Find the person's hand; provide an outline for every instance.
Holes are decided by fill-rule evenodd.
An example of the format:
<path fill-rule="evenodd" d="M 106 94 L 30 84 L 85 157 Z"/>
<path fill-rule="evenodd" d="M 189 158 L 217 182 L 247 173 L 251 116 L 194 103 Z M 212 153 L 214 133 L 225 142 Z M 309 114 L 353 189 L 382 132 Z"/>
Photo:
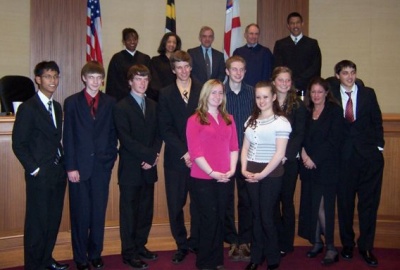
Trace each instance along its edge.
<path fill-rule="evenodd" d="M 225 183 L 230 181 L 230 179 L 225 173 L 217 172 L 219 171 L 214 171 L 209 175 L 214 179 L 218 181 L 216 182 L 220 182 Z"/>
<path fill-rule="evenodd" d="M 185 164 L 188 168 L 191 168 L 192 166 L 192 162 L 191 162 L 189 153 L 187 152 L 183 157 Z"/>
<path fill-rule="evenodd" d="M 75 183 L 80 182 L 80 175 L 78 170 L 72 170 L 74 171 L 69 171 L 67 172 L 68 176 L 68 180 L 71 182 Z"/>
<path fill-rule="evenodd" d="M 142 169 L 147 170 L 153 167 L 149 164 L 143 161 L 141 164 L 142 168 Z"/>
<path fill-rule="evenodd" d="M 306 169 L 316 169 L 316 165 L 311 158 L 306 159 L 308 160 L 303 160 L 303 165 L 304 165 Z"/>
<path fill-rule="evenodd" d="M 244 170 L 243 169 L 242 174 L 245 178 L 245 182 L 246 181 L 250 183 L 255 183 L 259 181 L 255 179 L 254 176 L 256 174 L 246 171 L 248 170 Z"/>

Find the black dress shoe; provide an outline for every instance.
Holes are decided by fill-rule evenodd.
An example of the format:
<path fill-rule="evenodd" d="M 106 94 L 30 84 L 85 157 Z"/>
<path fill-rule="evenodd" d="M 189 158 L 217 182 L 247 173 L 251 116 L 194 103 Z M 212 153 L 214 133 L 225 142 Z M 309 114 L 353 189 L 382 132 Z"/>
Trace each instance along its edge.
<path fill-rule="evenodd" d="M 279 264 L 271 264 L 273 265 L 268 265 L 267 268 L 267 270 L 274 270 L 279 268 Z"/>
<path fill-rule="evenodd" d="M 339 257 L 337 251 L 335 250 L 328 250 L 325 256 L 321 262 L 321 264 L 327 266 L 339 261 Z"/>
<path fill-rule="evenodd" d="M 315 258 L 318 254 L 322 253 L 323 249 L 323 246 L 319 246 L 321 247 L 313 247 L 313 249 L 311 249 L 311 250 L 306 253 L 308 254 L 306 254 L 308 258 Z"/>
<path fill-rule="evenodd" d="M 258 268 L 258 264 L 253 263 L 249 263 L 246 267 L 245 270 L 256 270 Z"/>
<path fill-rule="evenodd" d="M 123 259 L 123 263 L 128 265 L 134 269 L 137 270 L 143 269 L 147 269 L 148 268 L 148 264 L 143 261 L 139 259 Z"/>
<path fill-rule="evenodd" d="M 373 254 L 371 250 L 368 250 L 364 251 L 360 250 L 359 252 L 360 254 L 363 258 L 366 263 L 370 266 L 378 266 L 378 261 L 374 254 Z"/>
<path fill-rule="evenodd" d="M 64 270 L 69 269 L 69 265 L 67 264 L 62 264 L 55 261 L 52 264 L 46 267 L 46 270 Z"/>
<path fill-rule="evenodd" d="M 353 247 L 349 246 L 344 246 L 341 252 L 341 255 L 343 259 L 349 260 L 353 258 Z"/>
<path fill-rule="evenodd" d="M 101 258 L 93 259 L 91 262 L 92 266 L 96 269 L 100 269 L 104 267 L 104 264 L 102 258 L 100 257 Z"/>
<path fill-rule="evenodd" d="M 188 251 L 186 250 L 179 250 L 173 255 L 172 262 L 172 263 L 177 264 L 181 263 L 186 257 L 188 253 Z"/>
<path fill-rule="evenodd" d="M 77 263 L 76 262 L 76 266 L 77 270 L 90 270 L 90 265 L 86 263 L 85 264 Z"/>
<path fill-rule="evenodd" d="M 145 247 L 143 247 L 142 252 L 141 250 L 138 254 L 142 259 L 152 261 L 152 260 L 156 260 L 158 257 L 159 256 L 155 253 L 150 251 Z"/>

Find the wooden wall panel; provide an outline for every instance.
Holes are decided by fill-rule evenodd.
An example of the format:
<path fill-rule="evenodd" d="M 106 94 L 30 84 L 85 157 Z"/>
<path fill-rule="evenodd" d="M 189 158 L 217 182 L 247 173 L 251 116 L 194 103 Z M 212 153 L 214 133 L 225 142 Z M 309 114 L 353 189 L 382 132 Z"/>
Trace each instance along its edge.
<path fill-rule="evenodd" d="M 257 0 L 257 22 L 260 28 L 260 40 L 259 40 L 262 45 L 267 46 L 272 52 L 274 47 L 275 41 L 280 39 L 289 35 L 287 27 L 286 19 L 288 14 L 295 11 L 300 13 L 302 15 L 304 23 L 303 34 L 308 35 L 309 2 L 309 0 L 282 0 L 278 1 L 274 0 Z"/>
<path fill-rule="evenodd" d="M 80 72 L 83 65 L 86 61 L 86 54 L 85 50 L 86 46 L 86 1 L 81 0 L 77 1 L 32 0 L 31 1 L 31 11 L 30 32 L 31 56 L 30 60 L 32 69 L 31 77 L 33 78 L 33 69 L 36 64 L 44 60 L 55 60 L 60 67 L 61 75 L 58 91 L 55 94 L 55 99 L 63 104 L 64 99 L 70 95 L 79 91 L 83 88 L 80 76 Z"/>

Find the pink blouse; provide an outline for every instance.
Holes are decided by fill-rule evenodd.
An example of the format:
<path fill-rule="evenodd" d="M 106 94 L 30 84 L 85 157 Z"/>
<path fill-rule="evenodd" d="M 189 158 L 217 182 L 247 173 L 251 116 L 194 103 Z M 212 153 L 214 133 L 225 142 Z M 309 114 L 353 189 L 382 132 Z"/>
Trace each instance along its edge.
<path fill-rule="evenodd" d="M 188 151 L 192 161 L 191 175 L 192 177 L 206 180 L 210 180 L 213 178 L 207 174 L 210 172 L 203 172 L 194 161 L 197 157 L 204 157 L 213 170 L 224 173 L 230 170 L 230 153 L 239 150 L 236 126 L 233 118 L 230 114 L 229 116 L 232 122 L 230 125 L 227 125 L 220 114 L 218 116 L 219 125 L 209 113 L 208 118 L 211 124 L 207 125 L 201 125 L 196 113 L 188 119 L 186 132 L 188 147 Z"/>

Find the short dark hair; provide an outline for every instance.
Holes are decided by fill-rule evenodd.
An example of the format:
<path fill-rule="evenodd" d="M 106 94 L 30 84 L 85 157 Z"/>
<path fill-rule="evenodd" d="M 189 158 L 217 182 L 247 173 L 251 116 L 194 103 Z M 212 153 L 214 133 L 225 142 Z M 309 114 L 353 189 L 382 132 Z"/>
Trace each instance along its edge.
<path fill-rule="evenodd" d="M 176 46 L 175 51 L 177 50 L 181 50 L 181 47 L 182 43 L 180 38 L 177 34 L 172 32 L 165 33 L 161 40 L 157 52 L 160 54 L 165 54 L 166 52 L 166 44 L 169 38 L 169 37 L 174 36 L 176 39 Z"/>
<path fill-rule="evenodd" d="M 357 71 L 357 68 L 355 63 L 349 60 L 342 60 L 335 65 L 334 70 L 335 74 L 339 75 L 341 71 L 345 68 L 349 67 L 355 69 L 353 70 Z"/>
<path fill-rule="evenodd" d="M 97 61 L 88 61 L 83 67 L 81 71 L 81 76 L 86 76 L 86 75 L 95 73 L 100 74 L 104 77 L 105 77 L 105 70 L 101 63 L 100 63 Z"/>
<path fill-rule="evenodd" d="M 188 62 L 191 67 L 192 67 L 192 59 L 190 55 L 186 51 L 178 50 L 173 53 L 170 58 L 170 64 L 172 69 L 174 70 L 176 61 L 177 62 Z"/>
<path fill-rule="evenodd" d="M 136 30 L 132 28 L 125 28 L 124 30 L 123 28 L 122 35 L 122 40 L 123 42 L 127 40 L 129 37 L 133 35 L 134 36 L 138 39 L 139 39 L 139 36 Z"/>
<path fill-rule="evenodd" d="M 148 67 L 142 64 L 136 64 L 132 66 L 131 66 L 128 71 L 127 75 L 127 79 L 130 80 L 132 80 L 136 75 L 139 76 L 148 76 L 149 80 L 151 79 L 150 71 L 149 71 Z"/>
<path fill-rule="evenodd" d="M 42 61 L 35 66 L 34 71 L 34 75 L 36 76 L 40 76 L 45 72 L 43 71 L 49 70 L 56 71 L 59 75 L 60 73 L 60 71 L 59 67 L 55 61 Z"/>
<path fill-rule="evenodd" d="M 287 17 L 287 24 L 289 24 L 290 19 L 294 17 L 299 17 L 301 21 L 302 22 L 303 22 L 303 18 L 300 13 L 296 12 L 294 12 L 290 13 Z"/>

